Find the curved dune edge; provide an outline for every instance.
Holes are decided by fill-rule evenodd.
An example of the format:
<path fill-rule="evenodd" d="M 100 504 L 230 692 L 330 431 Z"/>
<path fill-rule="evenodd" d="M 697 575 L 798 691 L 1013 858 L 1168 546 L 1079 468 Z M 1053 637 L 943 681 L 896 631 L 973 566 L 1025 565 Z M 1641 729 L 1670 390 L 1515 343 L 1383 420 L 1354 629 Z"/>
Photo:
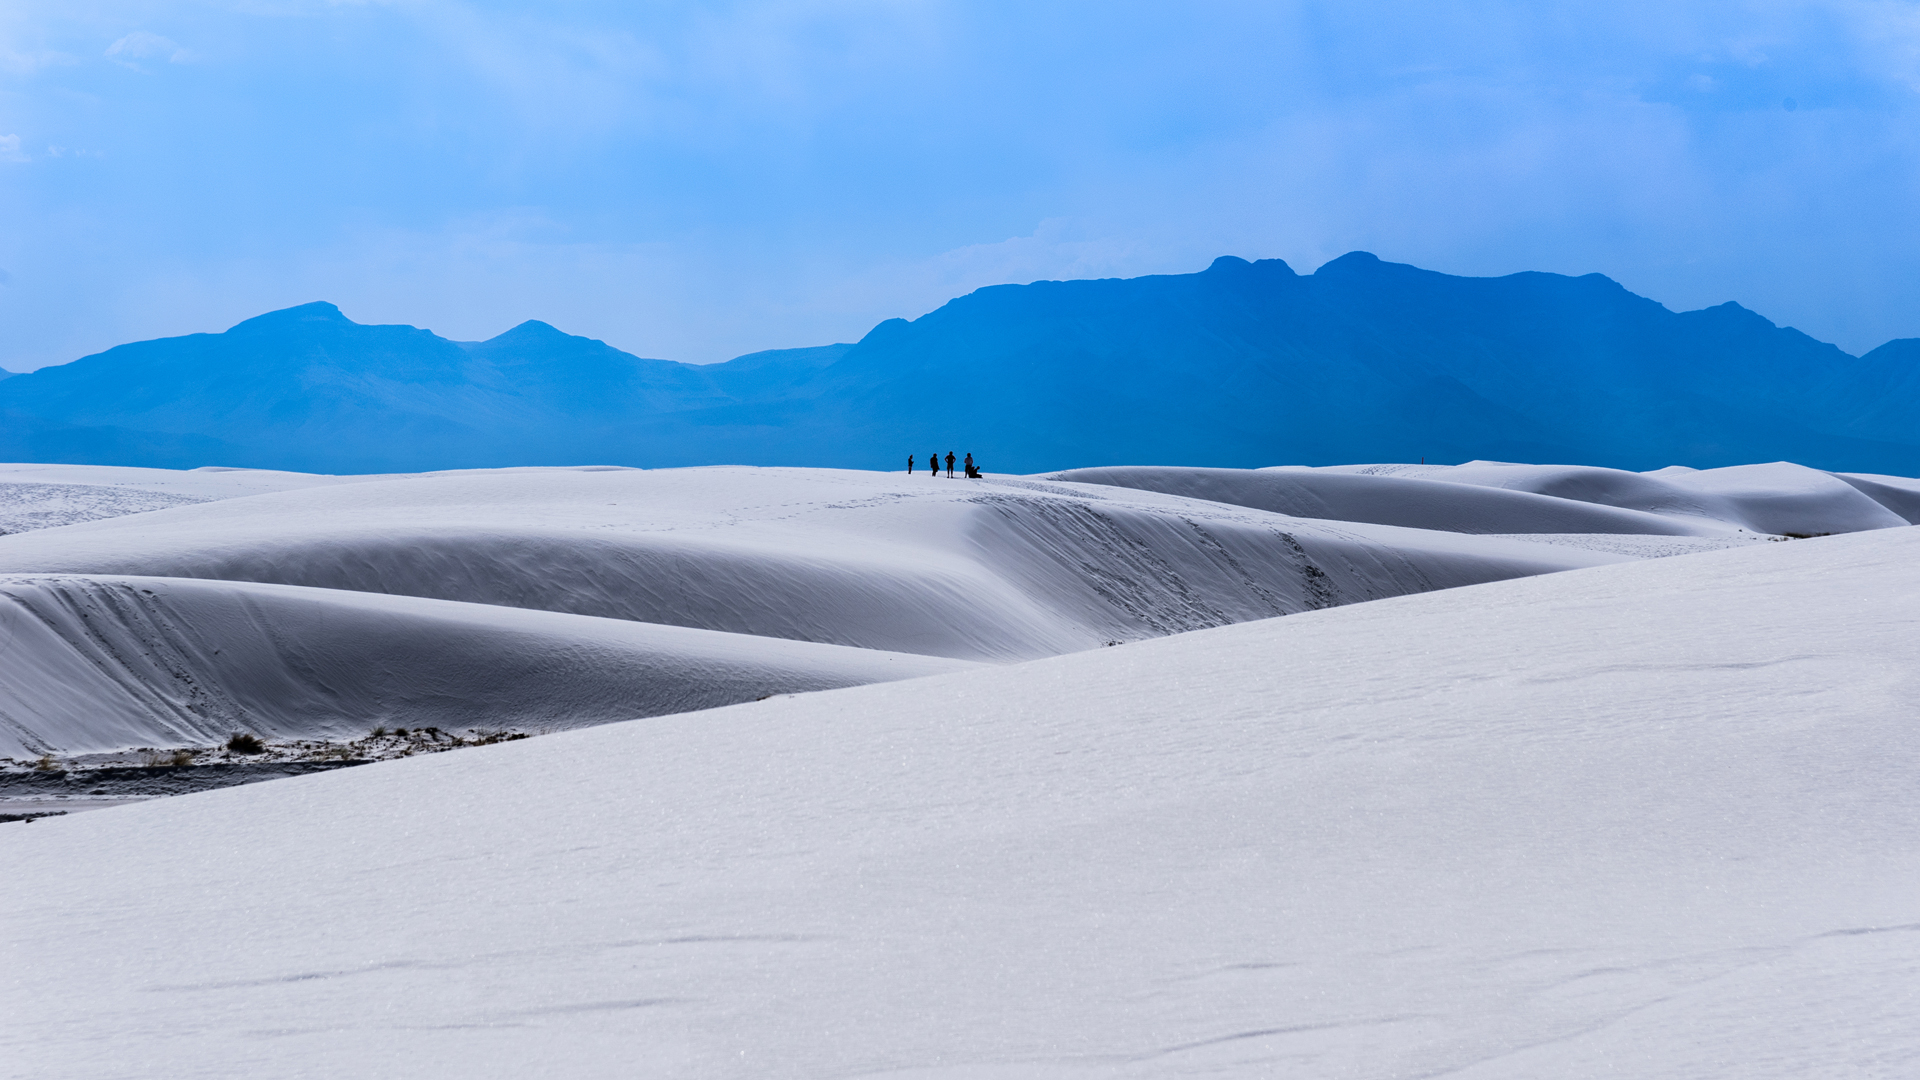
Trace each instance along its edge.
<path fill-rule="evenodd" d="M 1051 478 L 1162 492 L 1301 516 L 1478 534 L 1576 534 L 1722 536 L 1733 533 L 1820 535 L 1902 526 L 1920 521 L 1920 482 L 1827 473 L 1784 462 L 1708 470 L 1670 469 L 1644 474 L 1596 467 L 1474 462 L 1462 466 L 1388 465 L 1271 468 L 1255 470 L 1148 466 L 1089 468 L 1049 474 Z"/>
<path fill-rule="evenodd" d="M 381 726 L 554 730 L 721 706 L 764 697 L 953 671 L 971 666 L 963 661 L 496 606 L 278 585 L 143 577 L 0 576 L 0 757 L 216 744 L 241 731 L 276 740 L 357 738 Z"/>
<path fill-rule="evenodd" d="M 1305 519 L 1207 501 L 1100 486 L 999 478 L 970 481 L 831 470 L 716 467 L 659 471 L 528 469 L 439 474 L 280 491 L 0 537 L 0 573 L 120 574 L 266 582 L 502 605 L 969 660 L 1008 662 L 1371 599 L 1620 561 L 1622 555 L 1457 533 Z"/>
<path fill-rule="evenodd" d="M 1920 954 L 1912 674 L 1920 665 L 1920 530 L 1889 530 L 1502 582 L 1194 633 L 1001 668 L 761 702 L 7 827 L 0 925 L 0 1048 L 61 1078 L 123 1075 L 128 1053 L 159 1076 L 353 1075 L 430 1070 L 493 1078 L 544 1072 L 581 1076 L 750 1077 L 777 1066 L 798 1075 L 1134 1077 L 1191 1074 L 1783 1078 L 1882 1067 L 1920 1057 L 1905 1001 Z"/>

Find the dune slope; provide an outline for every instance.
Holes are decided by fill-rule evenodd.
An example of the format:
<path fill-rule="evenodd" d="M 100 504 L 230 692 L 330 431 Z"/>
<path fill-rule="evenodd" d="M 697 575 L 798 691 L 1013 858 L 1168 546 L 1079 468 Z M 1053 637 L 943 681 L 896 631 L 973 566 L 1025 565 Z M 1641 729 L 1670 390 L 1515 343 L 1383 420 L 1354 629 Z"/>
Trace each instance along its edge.
<path fill-rule="evenodd" d="M 1285 475 L 1330 473 L 1431 480 L 1537 494 L 1687 520 L 1735 526 L 1761 533 L 1817 535 L 1902 526 L 1914 508 L 1909 493 L 1886 481 L 1898 478 L 1855 479 L 1783 461 L 1705 470 L 1670 467 L 1646 473 L 1580 466 L 1471 462 L 1458 466 L 1383 465 L 1269 469 L 1260 471 Z"/>
<path fill-rule="evenodd" d="M 206 746 L 241 730 L 280 740 L 359 736 L 376 726 L 553 730 L 749 701 L 770 694 L 800 692 L 950 671 L 969 666 L 961 661 L 486 605 L 263 584 L 132 577 L 0 576 L 0 757 L 80 753 L 136 747 Z"/>
<path fill-rule="evenodd" d="M 1662 514 L 1491 486 L 1437 483 L 1433 479 L 1316 469 L 1272 469 L 1250 470 L 1139 466 L 1082 469 L 1050 474 L 1053 479 L 1141 489 L 1244 506 L 1301 517 L 1361 522 L 1476 534 L 1575 533 L 1687 536 L 1722 535 L 1734 529 L 1732 524 L 1694 516 Z"/>
<path fill-rule="evenodd" d="M 137 467 L 59 464 L 0 463 L 0 535 L 147 512 L 177 506 L 298 488 L 356 482 L 387 477 L 329 476 L 260 470 L 210 467 L 183 471 Z"/>
<path fill-rule="evenodd" d="M 0 573 L 118 574 L 266 582 L 533 608 L 824 643 L 989 661 L 1018 660 L 1346 603 L 1619 561 L 1624 556 L 1496 538 L 1295 518 L 1224 504 L 1090 484 L 1045 483 L 1011 478 L 967 481 L 831 470 L 718 467 L 680 470 L 518 469 L 439 474 L 286 490 L 0 538 Z"/>
<path fill-rule="evenodd" d="M 1740 1078 L 1911 1074 L 1920 1064 L 1911 998 L 1920 968 L 1919 714 L 1920 530 L 1900 529 L 1578 571 L 1321 611 L 1027 663 L 648 720 L 0 829 L 1 1069 L 34 1077 L 193 1076 L 632 1076 L 1145 1077 L 1213 1075 Z"/>

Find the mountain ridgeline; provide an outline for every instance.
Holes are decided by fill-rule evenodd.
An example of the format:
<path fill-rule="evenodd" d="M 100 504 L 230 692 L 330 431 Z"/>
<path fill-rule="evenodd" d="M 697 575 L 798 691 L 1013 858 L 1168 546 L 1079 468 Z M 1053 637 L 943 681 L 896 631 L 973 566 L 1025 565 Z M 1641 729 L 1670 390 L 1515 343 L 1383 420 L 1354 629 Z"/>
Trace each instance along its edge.
<path fill-rule="evenodd" d="M 711 366 L 647 359 L 531 321 L 483 343 L 453 342 L 416 327 L 358 325 L 324 302 L 269 313 L 222 332 L 136 343 L 0 382 L 0 459 L 174 467 L 225 465 L 321 472 L 378 472 L 542 464 L 903 466 L 907 453 L 970 449 L 991 470 L 1023 472 L 1117 463 L 1247 466 L 1489 458 L 1649 469 L 1674 463 L 1702 467 L 1781 459 L 1838 470 L 1920 475 L 1920 339 L 1895 340 L 1859 358 L 1732 304 L 1678 314 L 1601 276 L 1451 277 L 1353 252 L 1301 277 L 1282 262 L 1223 258 L 1196 274 L 983 288 L 917 320 L 887 320 L 856 344 L 761 352 Z"/>

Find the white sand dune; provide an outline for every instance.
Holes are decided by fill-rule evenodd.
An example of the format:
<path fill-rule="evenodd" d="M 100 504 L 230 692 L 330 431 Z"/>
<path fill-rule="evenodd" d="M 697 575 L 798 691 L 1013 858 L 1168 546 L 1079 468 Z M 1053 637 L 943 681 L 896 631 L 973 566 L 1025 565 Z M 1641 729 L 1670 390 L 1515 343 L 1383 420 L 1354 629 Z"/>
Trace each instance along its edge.
<path fill-rule="evenodd" d="M 1920 524 L 1920 480 L 1874 474 L 1836 473 L 1838 477 L 1898 515 L 1911 524 Z"/>
<path fill-rule="evenodd" d="M 1241 1076 L 1518 1078 L 1908 1076 L 1920 1073 L 1920 806 L 1912 780 L 1920 771 L 1920 529 L 1890 529 L 1494 583 L 1320 611 L 1025 663 L 628 723 L 0 829 L 0 1060 L 12 1076 L 902 1077 L 939 1078 Z"/>
<path fill-rule="evenodd" d="M 210 745 L 241 729 L 276 739 L 354 738 L 377 726 L 551 730 L 720 706 L 773 694 L 810 691 L 950 671 L 970 666 L 962 661 L 495 606 L 275 585 L 162 578 L 42 576 L 0 578 L 0 756 L 85 753 L 126 748 Z"/>
<path fill-rule="evenodd" d="M 1897 478 L 1852 478 L 1785 462 L 1700 470 L 1677 467 L 1642 473 L 1592 467 L 1473 462 L 1459 466 L 1386 465 L 1340 466 L 1317 469 L 1289 467 L 1260 471 L 1282 474 L 1343 474 L 1438 481 L 1535 494 L 1691 521 L 1733 526 L 1761 533 L 1819 535 L 1910 525 L 1920 504 L 1920 491 L 1897 487 Z M 1892 505 L 1876 500 L 1875 493 L 1887 494 Z M 1497 530 L 1502 531 L 1593 531 L 1589 530 Z"/>
<path fill-rule="evenodd" d="M 136 467 L 46 464 L 0 463 L 0 534 L 55 527 L 197 503 L 300 488 L 387 479 L 379 476 L 330 476 L 261 470 L 210 467 L 183 471 Z"/>
<path fill-rule="evenodd" d="M 47 484 L 97 487 L 175 495 L 189 501 L 213 500 L 295 489 L 391 479 L 393 475 L 333 475 L 210 466 L 191 470 L 177 470 L 141 467 L 30 463 L 0 463 L 0 488 L 13 484 Z"/>
<path fill-rule="evenodd" d="M 1623 555 L 1505 539 L 1288 517 L 1235 506 L 1098 485 L 995 479 L 975 482 L 832 470 L 717 467 L 679 470 L 517 469 L 435 474 L 288 490 L 0 537 L 0 573 L 108 574 L 256 581 L 532 608 L 805 641 L 987 661 L 1018 660 L 1358 601 L 1620 561 Z"/>
<path fill-rule="evenodd" d="M 197 498 L 168 493 L 99 485 L 0 482 L 0 535 L 145 512 L 204 501 Z"/>
<path fill-rule="evenodd" d="M 1715 536 L 1733 532 L 1738 526 L 1703 516 L 1653 512 L 1500 487 L 1442 483 L 1432 478 L 1323 469 L 1284 468 L 1259 470 L 1138 466 L 1077 469 L 1049 475 L 1054 479 L 1133 488 L 1256 508 L 1296 517 L 1350 521 L 1476 534 L 1579 533 L 1683 536 Z"/>

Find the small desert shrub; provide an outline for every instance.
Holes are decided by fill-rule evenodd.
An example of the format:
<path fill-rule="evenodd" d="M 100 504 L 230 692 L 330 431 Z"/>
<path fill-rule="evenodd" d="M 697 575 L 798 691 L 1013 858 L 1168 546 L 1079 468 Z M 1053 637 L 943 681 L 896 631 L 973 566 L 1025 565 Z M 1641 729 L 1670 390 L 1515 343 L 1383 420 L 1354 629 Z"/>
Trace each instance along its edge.
<path fill-rule="evenodd" d="M 502 742 L 524 739 L 529 737 L 526 733 L 506 731 L 489 731 L 476 729 L 474 733 L 474 745 L 490 745 Z"/>
<path fill-rule="evenodd" d="M 34 764 L 34 768 L 39 771 L 58 771 L 59 767 L 57 763 L 49 753 L 38 758 Z"/>
<path fill-rule="evenodd" d="M 383 726 L 379 726 L 371 730 L 369 737 L 376 738 L 384 737 L 387 733 L 387 729 Z"/>
<path fill-rule="evenodd" d="M 145 751 L 142 758 L 142 764 L 147 767 L 175 767 L 192 765 L 194 756 L 193 750 L 177 749 L 172 751 L 154 750 Z"/>
<path fill-rule="evenodd" d="M 399 727 L 394 730 L 394 735 L 397 737 L 407 737 L 409 733 L 408 729 L 403 727 Z"/>
<path fill-rule="evenodd" d="M 266 747 L 258 737 L 248 733 L 234 733 L 226 743 L 226 748 L 231 752 L 243 754 L 256 754 L 264 752 Z"/>

